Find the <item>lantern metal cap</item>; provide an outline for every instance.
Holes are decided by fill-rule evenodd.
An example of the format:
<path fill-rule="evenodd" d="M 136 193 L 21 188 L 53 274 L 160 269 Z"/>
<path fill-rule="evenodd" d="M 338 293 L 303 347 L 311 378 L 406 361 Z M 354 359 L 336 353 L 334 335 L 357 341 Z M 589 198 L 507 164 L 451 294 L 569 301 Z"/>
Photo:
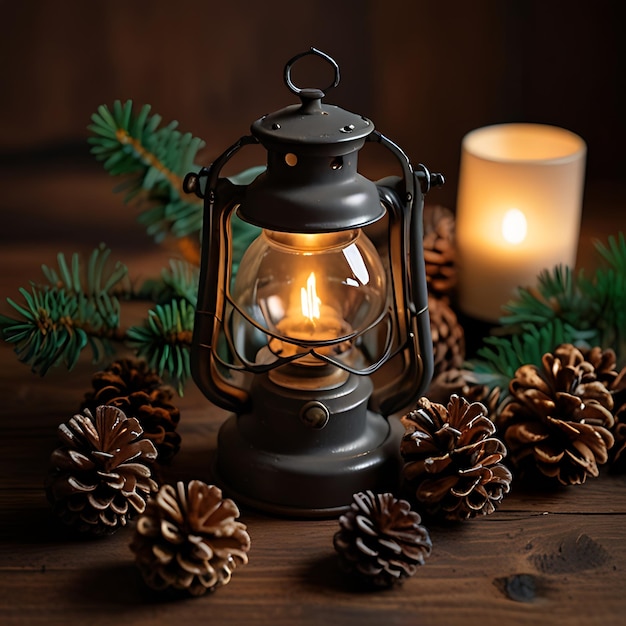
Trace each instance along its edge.
<path fill-rule="evenodd" d="M 303 98 L 302 104 L 288 106 L 274 113 L 266 115 L 252 124 L 251 131 L 267 149 L 275 149 L 280 146 L 309 144 L 309 152 L 313 152 L 312 146 L 317 146 L 316 152 L 324 154 L 339 155 L 348 153 L 360 148 L 362 144 L 354 145 L 374 131 L 374 125 L 370 120 L 364 117 L 350 112 L 337 106 L 322 103 L 320 98 L 306 102 Z M 326 146 L 333 146 L 330 152 Z"/>
<path fill-rule="evenodd" d="M 284 76 L 287 87 L 300 98 L 302 103 L 289 106 L 261 118 L 252 124 L 251 133 L 268 151 L 267 172 L 259 177 L 248 187 L 238 212 L 242 219 L 264 228 L 289 232 L 324 232 L 362 227 L 380 219 L 385 214 L 375 184 L 357 172 L 357 153 L 374 129 L 373 123 L 365 117 L 347 111 L 337 106 L 322 103 L 325 92 L 339 83 L 339 67 L 332 58 L 315 48 L 291 58 L 285 67 Z M 334 81 L 325 89 L 296 87 L 291 78 L 291 68 L 296 61 L 306 55 L 319 56 L 334 67 Z"/>
<path fill-rule="evenodd" d="M 360 148 L 363 139 L 373 132 L 375 126 L 368 118 L 348 111 L 337 106 L 323 103 L 325 92 L 339 84 L 339 67 L 332 57 L 315 48 L 295 56 L 285 66 L 284 79 L 289 90 L 300 98 L 301 103 L 288 106 L 278 111 L 264 116 L 253 123 L 251 127 L 252 134 L 265 146 L 270 150 L 281 148 L 289 150 L 289 144 L 297 144 L 298 148 L 309 153 L 328 154 L 337 156 L 349 153 Z M 291 79 L 291 69 L 296 61 L 307 55 L 314 55 L 322 58 L 332 65 L 335 74 L 333 83 L 323 90 L 316 88 L 298 88 Z"/>

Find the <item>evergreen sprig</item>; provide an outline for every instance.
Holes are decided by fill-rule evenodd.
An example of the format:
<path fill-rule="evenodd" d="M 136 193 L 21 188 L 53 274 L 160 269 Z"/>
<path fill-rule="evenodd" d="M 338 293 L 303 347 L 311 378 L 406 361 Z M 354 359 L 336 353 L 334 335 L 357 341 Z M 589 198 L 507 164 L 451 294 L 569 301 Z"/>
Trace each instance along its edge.
<path fill-rule="evenodd" d="M 594 326 L 598 332 L 598 345 L 606 347 L 612 347 L 615 351 L 620 365 L 626 365 L 626 237 L 622 231 L 617 237 L 610 236 L 606 245 L 599 241 L 595 243 L 596 250 L 606 266 L 597 270 L 591 282 L 581 277 L 585 290 L 593 300 L 595 307 L 595 314 Z"/>
<path fill-rule="evenodd" d="M 509 382 L 514 376 L 517 369 L 523 365 L 528 364 L 541 365 L 543 355 L 563 343 L 572 343 L 580 345 L 587 342 L 591 337 L 591 332 L 583 333 L 558 319 L 554 319 L 542 324 L 533 324 L 529 323 L 520 325 L 517 333 L 504 336 L 488 336 L 483 341 L 483 345 L 477 352 L 478 359 L 471 360 L 468 364 L 472 373 L 471 378 L 473 382 L 478 382 L 491 388 L 498 386 L 506 396 Z"/>
<path fill-rule="evenodd" d="M 162 305 L 157 304 L 154 308 L 149 311 L 147 319 L 143 325 L 130 327 L 127 331 L 128 342 L 130 346 L 134 348 L 139 356 L 145 358 L 151 368 L 157 371 L 161 376 L 166 375 L 176 384 L 181 395 L 185 383 L 190 375 L 190 353 L 195 309 L 193 305 L 185 299 L 174 299 L 170 302 Z"/>
<path fill-rule="evenodd" d="M 503 307 L 507 314 L 499 321 L 504 325 L 510 328 L 517 324 L 526 324 L 531 323 L 540 325 L 558 319 L 566 323 L 589 325 L 592 321 L 593 303 L 588 301 L 579 276 L 569 267 L 558 266 L 550 270 L 544 270 L 537 276 L 537 285 L 530 287 L 518 288 L 517 299 L 510 301 Z"/>
<path fill-rule="evenodd" d="M 46 280 L 41 285 L 31 281 L 29 289 L 19 288 L 23 303 L 7 298 L 8 303 L 19 316 L 15 319 L 4 315 L 0 316 L 0 331 L 5 341 L 13 344 L 19 360 L 30 365 L 33 371 L 43 375 L 53 366 L 64 363 L 69 370 L 74 367 L 84 347 L 90 345 L 95 362 L 114 352 L 110 340 L 119 339 L 120 303 L 116 292 L 123 289 L 122 285 L 127 275 L 127 267 L 117 262 L 112 269 L 107 265 L 110 250 L 101 245 L 92 252 L 85 268 L 81 262 L 78 253 L 73 254 L 69 263 L 63 253 L 57 256 L 58 267 L 54 268 L 43 265 L 42 270 Z"/>
<path fill-rule="evenodd" d="M 560 266 L 540 273 L 535 286 L 518 289 L 517 298 L 509 302 L 504 308 L 506 312 L 493 336 L 485 338 L 476 358 L 468 362 L 474 381 L 491 387 L 498 386 L 505 392 L 518 367 L 525 364 L 540 366 L 543 354 L 551 352 L 561 343 L 572 343 L 581 347 L 598 346 L 615 350 L 619 365 L 626 365 L 626 241 L 622 232 L 616 237 L 609 237 L 607 245 L 597 241 L 595 247 L 604 264 L 589 279 L 582 270 L 576 273 L 570 268 Z"/>
<path fill-rule="evenodd" d="M 182 133 L 177 130 L 178 123 L 174 120 L 165 126 L 161 126 L 162 117 L 156 114 L 150 115 L 151 107 L 145 104 L 138 113 L 134 113 L 132 100 L 122 103 L 116 100 L 111 110 L 102 104 L 92 116 L 92 124 L 88 127 L 93 135 L 88 140 L 92 146 L 91 151 L 111 175 L 128 177 L 116 190 L 125 192 L 125 202 L 140 200 L 143 209 L 138 218 L 146 227 L 148 233 L 157 241 L 161 241 L 168 235 L 183 237 L 200 233 L 202 224 L 202 204 L 197 198 L 185 194 L 182 187 L 184 176 L 189 172 L 200 168 L 193 163 L 198 151 L 204 146 L 204 142 L 190 133 Z"/>
<path fill-rule="evenodd" d="M 168 267 L 162 269 L 160 277 L 156 279 L 148 279 L 142 284 L 137 293 L 137 297 L 159 304 L 163 304 L 175 299 L 183 299 L 195 306 L 197 302 L 197 293 L 199 277 L 199 268 L 183 260 L 171 259 Z"/>
<path fill-rule="evenodd" d="M 4 340 L 14 345 L 19 360 L 30 365 L 33 371 L 43 375 L 52 367 L 63 364 L 70 370 L 76 365 L 82 351 L 90 346 L 94 364 L 116 353 L 116 344 L 126 344 L 147 360 L 163 377 L 170 378 L 181 391 L 190 374 L 190 349 L 199 270 L 183 261 L 171 260 L 168 268 L 164 268 L 159 279 L 147 281 L 135 292 L 130 283 L 126 266 L 119 262 L 112 265 L 109 261 L 110 250 L 102 245 L 93 251 L 85 263 L 77 252 L 68 259 L 61 252 L 57 257 L 57 267 L 42 266 L 44 280 L 40 283 L 30 282 L 30 289 L 20 288 L 21 302 L 6 298 L 17 317 L 0 315 L 0 332 Z M 121 300 L 142 299 L 158 302 L 142 325 L 121 329 Z"/>

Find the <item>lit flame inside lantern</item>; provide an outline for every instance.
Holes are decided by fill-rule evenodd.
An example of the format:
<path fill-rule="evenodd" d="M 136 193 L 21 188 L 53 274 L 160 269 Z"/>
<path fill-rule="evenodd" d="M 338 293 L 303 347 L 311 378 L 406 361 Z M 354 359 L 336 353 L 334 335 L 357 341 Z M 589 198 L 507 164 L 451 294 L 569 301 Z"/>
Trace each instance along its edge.
<path fill-rule="evenodd" d="M 523 212 L 516 208 L 512 208 L 506 212 L 502 220 L 502 235 L 506 242 L 512 244 L 519 244 L 523 242 L 526 237 L 527 231 L 527 221 Z"/>
<path fill-rule="evenodd" d="M 315 320 L 319 320 L 320 314 L 321 299 L 317 296 L 315 275 L 312 271 L 306 282 L 306 287 L 301 287 L 301 307 L 302 315 L 308 319 L 315 327 Z"/>
<path fill-rule="evenodd" d="M 351 327 L 341 316 L 340 312 L 333 307 L 323 303 L 317 292 L 316 276 L 314 272 L 310 272 L 304 286 L 299 288 L 300 296 L 299 307 L 296 298 L 297 291 L 294 291 L 294 300 L 285 317 L 277 323 L 277 329 L 284 337 L 286 341 L 275 339 L 270 340 L 269 347 L 272 352 L 285 356 L 290 356 L 299 350 L 290 341 L 329 341 L 339 340 L 336 344 L 318 348 L 319 353 L 335 354 L 344 352 L 350 348 L 350 341 L 341 341 L 341 338 L 351 332 Z M 311 359 L 304 359 L 303 362 L 311 364 Z"/>

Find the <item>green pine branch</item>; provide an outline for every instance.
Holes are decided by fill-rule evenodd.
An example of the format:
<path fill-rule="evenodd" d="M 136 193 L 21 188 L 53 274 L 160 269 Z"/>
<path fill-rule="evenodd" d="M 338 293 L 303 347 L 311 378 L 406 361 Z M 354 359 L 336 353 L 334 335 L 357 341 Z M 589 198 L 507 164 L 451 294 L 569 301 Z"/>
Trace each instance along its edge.
<path fill-rule="evenodd" d="M 537 276 L 537 285 L 530 287 L 523 287 L 518 289 L 517 298 L 509 302 L 503 307 L 507 314 L 500 319 L 501 324 L 510 328 L 517 324 L 526 324 L 531 323 L 539 325 L 545 324 L 557 319 L 574 326 L 583 325 L 588 327 L 595 316 L 593 303 L 589 301 L 581 283 L 580 277 L 569 267 L 558 266 L 550 270 L 544 270 Z"/>
<path fill-rule="evenodd" d="M 162 305 L 156 305 L 154 309 L 150 310 L 147 319 L 142 325 L 132 327 L 127 330 L 128 344 L 136 350 L 138 356 L 145 358 L 151 368 L 155 370 L 162 376 L 166 375 L 175 383 L 181 395 L 186 380 L 190 377 L 190 353 L 193 330 L 195 307 L 185 299 L 174 299 L 170 302 Z"/>
<path fill-rule="evenodd" d="M 183 260 L 171 259 L 168 268 L 163 268 L 159 278 L 146 280 L 137 291 L 136 297 L 142 299 L 151 301 L 158 304 L 162 304 L 175 299 L 183 299 L 195 307 L 197 300 L 197 293 L 199 277 L 199 268 Z"/>
<path fill-rule="evenodd" d="M 43 375 L 52 367 L 62 363 L 70 370 L 74 367 L 82 350 L 87 346 L 91 347 L 94 362 L 113 352 L 111 341 L 119 339 L 120 307 L 118 291 L 124 291 L 124 283 L 127 276 L 127 268 L 118 262 L 111 269 L 107 263 L 110 251 L 101 245 L 92 252 L 86 265 L 82 264 L 78 254 L 73 254 L 69 263 L 63 253 L 57 256 L 57 268 L 42 266 L 45 281 L 39 284 L 31 282 L 29 289 L 20 288 L 21 304 L 10 298 L 6 299 L 18 317 L 0 316 L 0 332 L 4 340 L 13 345 L 19 360 L 30 365 L 33 371 Z"/>
<path fill-rule="evenodd" d="M 93 362 L 98 363 L 115 355 L 117 345 L 127 345 L 146 358 L 162 377 L 171 379 L 181 391 L 190 374 L 189 358 L 198 280 L 198 269 L 182 261 L 172 260 L 168 268 L 164 268 L 159 279 L 145 282 L 137 292 L 131 287 L 126 266 L 121 263 L 110 264 L 110 250 L 101 245 L 92 252 L 85 263 L 77 252 L 68 259 L 62 254 L 57 255 L 57 267 L 42 266 L 44 280 L 39 283 L 31 282 L 29 288 L 19 288 L 21 301 L 6 298 L 15 315 L 0 315 L 0 334 L 5 341 L 12 344 L 19 360 L 29 365 L 34 372 L 44 375 L 52 367 L 64 364 L 69 371 L 75 366 L 84 349 L 91 348 Z M 148 299 L 159 303 L 149 313 L 143 325 L 121 329 L 121 302 L 130 299 Z"/>
<path fill-rule="evenodd" d="M 174 121 L 165 126 L 161 126 L 162 117 L 156 114 L 150 115 L 151 106 L 145 105 L 136 114 L 131 100 L 124 102 L 116 101 L 111 109 L 102 104 L 92 116 L 92 124 L 88 127 L 92 134 L 88 141 L 92 146 L 91 151 L 111 175 L 127 177 L 116 190 L 125 192 L 125 202 L 140 201 L 142 210 L 138 219 L 145 225 L 148 233 L 157 241 L 161 241 L 168 235 L 179 237 L 199 234 L 202 224 L 202 203 L 196 198 L 184 193 L 182 186 L 184 176 L 189 172 L 200 169 L 194 162 L 198 151 L 204 146 L 204 142 L 190 133 L 182 133 L 177 130 L 178 123 Z"/>
<path fill-rule="evenodd" d="M 611 348 L 615 351 L 620 366 L 626 364 L 626 240 L 621 232 L 617 237 L 609 237 L 607 245 L 596 243 L 596 249 L 604 264 L 588 279 L 583 271 L 576 273 L 570 268 L 559 267 L 541 272 L 534 287 L 519 289 L 517 297 L 505 306 L 506 313 L 494 335 L 484 339 L 483 347 L 478 350 L 476 358 L 466 364 L 472 371 L 472 381 L 492 387 L 498 386 L 505 392 L 518 367 L 525 364 L 540 366 L 543 353 L 552 352 L 560 343 L 570 343 L 583 347 L 599 346 L 604 349 Z"/>
<path fill-rule="evenodd" d="M 502 390 L 504 400 L 510 380 L 515 376 L 516 370 L 523 365 L 530 364 L 540 367 L 544 353 L 551 352 L 561 343 L 572 343 L 576 345 L 589 345 L 593 332 L 583 333 L 558 319 L 554 319 L 540 325 L 530 323 L 521 325 L 515 334 L 499 336 L 495 335 L 487 337 L 483 340 L 483 345 L 477 352 L 477 358 L 469 361 L 467 365 L 472 372 L 472 382 L 484 384 L 490 389 L 497 386 Z"/>
<path fill-rule="evenodd" d="M 622 366 L 626 365 L 626 237 L 621 231 L 617 237 L 609 237 L 606 245 L 599 241 L 595 242 L 595 247 L 600 257 L 604 262 L 604 267 L 597 269 L 592 279 L 588 280 L 582 275 L 581 280 L 588 297 L 594 301 L 596 314 L 594 325 L 598 330 L 599 337 L 598 344 L 606 348 L 610 347 L 615 350 L 618 362 Z"/>
<path fill-rule="evenodd" d="M 597 252 L 607 265 L 622 275 L 626 275 L 626 237 L 624 233 L 620 232 L 617 237 L 612 236 L 608 237 L 607 246 L 600 241 L 595 241 L 595 247 Z"/>

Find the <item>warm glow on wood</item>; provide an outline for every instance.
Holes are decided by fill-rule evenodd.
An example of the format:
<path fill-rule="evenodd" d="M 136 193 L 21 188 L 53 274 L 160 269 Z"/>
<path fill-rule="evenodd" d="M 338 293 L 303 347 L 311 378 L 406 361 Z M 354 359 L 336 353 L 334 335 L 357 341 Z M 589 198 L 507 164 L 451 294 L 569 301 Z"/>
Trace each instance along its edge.
<path fill-rule="evenodd" d="M 502 234 L 506 242 L 512 244 L 517 244 L 521 243 L 525 240 L 527 232 L 527 221 L 523 212 L 516 208 L 512 208 L 505 213 L 502 222 Z"/>
<path fill-rule="evenodd" d="M 301 287 L 301 308 L 303 316 L 307 318 L 312 322 L 315 320 L 320 318 L 320 311 L 321 301 L 316 292 L 316 280 L 315 275 L 312 271 L 306 282 L 306 287 Z"/>

